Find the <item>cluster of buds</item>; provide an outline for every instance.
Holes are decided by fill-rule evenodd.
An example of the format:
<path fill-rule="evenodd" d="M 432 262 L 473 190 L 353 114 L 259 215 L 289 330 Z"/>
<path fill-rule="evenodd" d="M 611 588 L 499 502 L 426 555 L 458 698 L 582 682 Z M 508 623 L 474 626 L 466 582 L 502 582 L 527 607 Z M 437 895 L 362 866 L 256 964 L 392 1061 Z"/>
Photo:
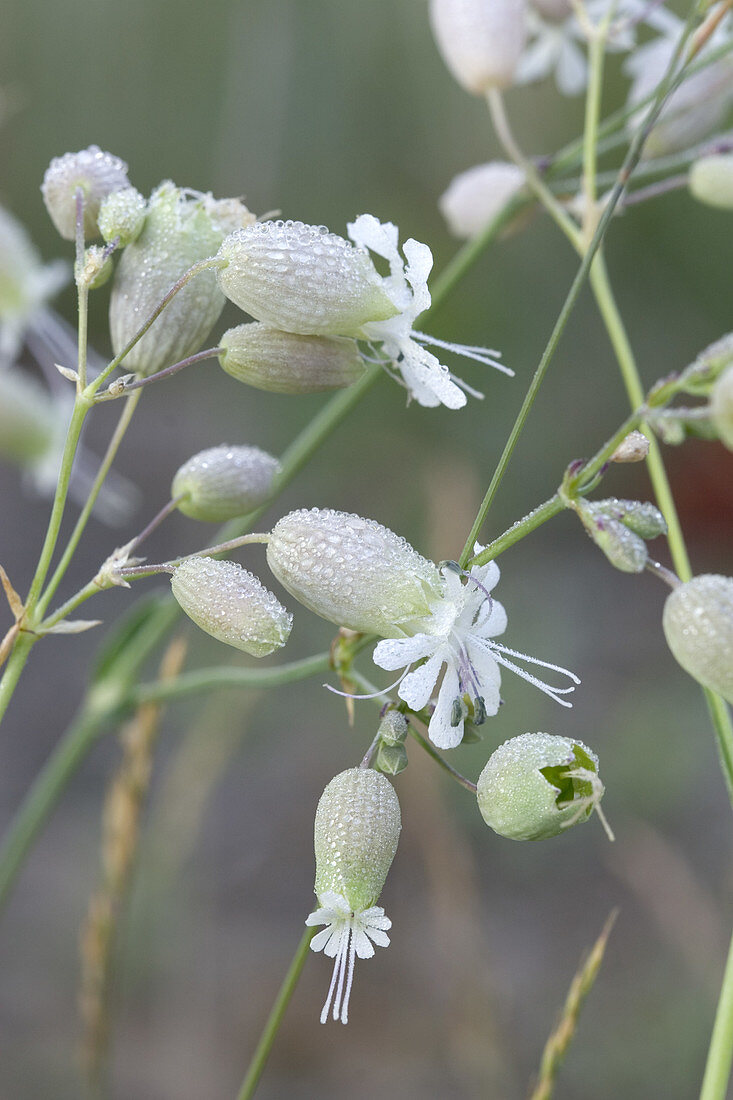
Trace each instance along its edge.
<path fill-rule="evenodd" d="M 573 501 L 572 506 L 580 518 L 587 533 L 612 564 L 621 571 L 635 573 L 643 571 L 649 558 L 646 541 L 666 533 L 667 525 L 661 512 L 649 502 L 610 498 L 605 500 L 590 502 L 580 499 Z"/>

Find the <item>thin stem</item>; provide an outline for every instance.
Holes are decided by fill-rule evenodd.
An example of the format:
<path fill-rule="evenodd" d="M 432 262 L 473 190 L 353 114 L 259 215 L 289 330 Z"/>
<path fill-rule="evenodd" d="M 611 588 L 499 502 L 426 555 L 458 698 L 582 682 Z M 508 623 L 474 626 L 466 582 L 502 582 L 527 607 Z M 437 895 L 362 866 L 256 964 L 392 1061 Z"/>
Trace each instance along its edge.
<path fill-rule="evenodd" d="M 181 493 L 169 500 L 157 513 L 140 533 L 131 540 L 127 545 L 129 554 L 135 551 L 149 536 L 152 532 L 158 528 L 161 524 L 178 506 L 186 497 L 188 493 Z"/>
<path fill-rule="evenodd" d="M 33 635 L 26 631 L 20 631 L 15 641 L 11 654 L 6 663 L 0 683 L 0 722 L 4 716 L 26 663 L 31 649 L 37 638 Z"/>
<path fill-rule="evenodd" d="M 543 524 L 564 510 L 566 506 L 557 493 L 534 509 L 521 520 L 491 542 L 479 553 L 470 558 L 467 562 L 468 567 L 484 565 L 493 560 Z"/>
<path fill-rule="evenodd" d="M 137 407 L 141 394 L 136 392 L 125 403 L 119 420 L 115 428 L 84 505 L 80 513 L 62 556 L 50 581 L 38 603 L 38 613 L 43 616 L 69 566 L 92 512 L 95 503 L 111 467 Z"/>
<path fill-rule="evenodd" d="M 75 193 L 76 211 L 76 252 L 75 273 L 77 288 L 78 312 L 78 320 L 77 393 L 81 393 L 87 385 L 88 301 L 89 288 L 82 276 L 84 261 L 84 195 L 81 188 L 77 188 Z"/>
<path fill-rule="evenodd" d="M 236 1100 L 249 1100 L 254 1094 L 265 1066 L 275 1039 L 302 972 L 309 953 L 310 943 L 317 929 L 308 927 L 301 938 L 292 961 L 271 1010 Z"/>
<path fill-rule="evenodd" d="M 727 959 L 722 984 L 699 1100 L 725 1100 L 727 1093 L 733 1059 L 733 941 L 732 939 Z"/>
<path fill-rule="evenodd" d="M 127 566 L 119 569 L 119 575 L 130 580 L 138 579 L 164 572 L 171 572 L 182 563 L 191 559 L 204 556 L 219 556 L 232 550 L 251 544 L 265 544 L 269 542 L 269 535 L 262 533 L 252 533 L 243 535 L 187 555 L 161 563 L 137 566 Z"/>
<path fill-rule="evenodd" d="M 491 88 L 486 96 L 494 128 L 501 143 L 508 155 L 523 171 L 531 189 L 577 250 L 581 250 L 581 235 L 573 221 L 539 174 L 531 161 L 525 157 L 515 140 L 507 116 L 501 91 L 497 88 Z"/>
<path fill-rule="evenodd" d="M 198 670 L 183 674 L 174 681 L 157 681 L 132 688 L 128 698 L 130 705 L 137 706 L 146 703 L 168 702 L 224 688 L 272 688 L 299 681 L 327 672 L 330 667 L 330 654 L 324 653 L 271 668 L 224 666 Z"/>
<path fill-rule="evenodd" d="M 613 14 L 614 5 L 609 2 L 604 18 L 599 26 L 593 29 L 589 45 L 589 77 L 585 105 L 585 119 L 583 145 L 583 189 L 585 200 L 583 215 L 583 232 L 582 237 L 586 242 L 591 239 L 597 220 L 597 148 L 602 94 L 604 61 L 608 31 Z"/>
<path fill-rule="evenodd" d="M 41 636 L 62 620 L 74 610 L 93 596 L 97 595 L 105 589 L 94 580 L 79 590 L 59 607 L 47 618 L 42 621 L 37 628 L 39 636 Z"/>
<path fill-rule="evenodd" d="M 215 358 L 225 350 L 220 347 L 213 347 L 194 354 L 174 364 L 155 373 L 131 382 L 126 382 L 121 379 L 116 383 L 111 383 L 108 389 L 97 395 L 96 399 L 97 403 L 118 398 L 152 383 L 169 377 L 189 366 L 208 359 Z"/>
<path fill-rule="evenodd" d="M 189 283 L 195 276 L 204 271 L 223 266 L 216 256 L 198 262 L 191 267 L 176 281 L 145 322 L 125 346 L 119 354 L 115 356 L 92 382 L 89 387 L 91 391 L 90 396 L 94 396 L 100 387 L 120 364 L 150 328 L 157 318 L 179 291 Z"/>
<path fill-rule="evenodd" d="M 476 795 L 477 785 L 465 777 L 454 768 L 443 758 L 426 738 L 415 729 L 413 722 L 410 722 L 408 726 L 408 732 L 421 746 L 424 750 L 450 777 L 472 793 Z"/>
<path fill-rule="evenodd" d="M 688 183 L 688 174 L 686 173 L 654 182 L 646 187 L 637 189 L 631 193 L 626 195 L 623 202 L 624 207 L 630 207 L 659 197 L 664 194 L 685 188 Z"/>

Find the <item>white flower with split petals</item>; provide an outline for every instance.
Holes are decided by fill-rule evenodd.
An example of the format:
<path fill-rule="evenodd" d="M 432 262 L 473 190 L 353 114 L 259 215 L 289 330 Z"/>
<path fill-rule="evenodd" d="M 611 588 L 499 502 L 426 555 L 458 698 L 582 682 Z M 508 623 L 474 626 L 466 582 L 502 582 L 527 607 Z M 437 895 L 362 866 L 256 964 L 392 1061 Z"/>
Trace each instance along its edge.
<path fill-rule="evenodd" d="M 494 561 L 484 566 L 475 567 L 462 579 L 462 572 L 451 562 L 443 566 L 441 572 L 444 582 L 444 599 L 434 612 L 430 630 L 407 637 L 380 641 L 374 652 L 374 661 L 381 668 L 392 671 L 407 667 L 397 692 L 412 710 L 418 711 L 427 706 L 433 696 L 441 671 L 445 669 L 428 730 L 430 738 L 438 747 L 446 749 L 460 745 L 470 704 L 474 724 L 480 724 L 485 718 L 496 714 L 500 705 L 500 665 L 508 668 L 541 690 L 563 706 L 572 706 L 562 696 L 574 690 L 574 686 L 559 688 L 550 686 L 509 659 L 515 658 L 564 674 L 577 685 L 580 681 L 574 674 L 559 666 L 524 655 L 496 642 L 493 638 L 506 630 L 507 618 L 504 607 L 489 594 L 499 579 L 499 569 Z M 476 543 L 474 550 L 477 555 L 483 548 Z M 412 671 L 411 666 L 419 661 L 425 661 Z"/>
<path fill-rule="evenodd" d="M 425 407 L 435 407 L 441 404 L 456 410 L 466 404 L 465 391 L 478 398 L 483 396 L 452 374 L 424 345 L 432 345 L 496 368 L 511 376 L 513 372 L 497 361 L 498 352 L 479 347 L 455 344 L 439 340 L 415 330 L 414 325 L 417 317 L 430 307 L 431 298 L 427 282 L 434 261 L 429 246 L 411 238 L 406 241 L 400 255 L 398 227 L 391 222 L 381 223 L 374 215 L 364 214 L 348 225 L 348 236 L 359 248 L 373 252 L 389 262 L 390 274 L 382 280 L 383 289 L 398 312 L 386 320 L 370 321 L 362 325 L 360 336 L 373 343 L 378 343 L 401 376 L 409 396 Z"/>
<path fill-rule="evenodd" d="M 391 944 L 387 932 L 392 923 L 381 906 L 373 906 L 360 912 L 353 912 L 346 897 L 330 891 L 321 895 L 322 906 L 308 916 L 305 923 L 309 926 L 326 925 L 324 929 L 315 935 L 310 944 L 311 949 L 317 952 L 323 950 L 324 955 L 335 960 L 329 991 L 320 1016 L 321 1023 L 326 1023 L 333 1000 L 334 1019 L 340 1019 L 343 1024 L 348 1023 L 348 1007 L 353 976 L 355 958 L 364 959 L 371 958 L 375 953 L 373 943 L 384 948 Z"/>

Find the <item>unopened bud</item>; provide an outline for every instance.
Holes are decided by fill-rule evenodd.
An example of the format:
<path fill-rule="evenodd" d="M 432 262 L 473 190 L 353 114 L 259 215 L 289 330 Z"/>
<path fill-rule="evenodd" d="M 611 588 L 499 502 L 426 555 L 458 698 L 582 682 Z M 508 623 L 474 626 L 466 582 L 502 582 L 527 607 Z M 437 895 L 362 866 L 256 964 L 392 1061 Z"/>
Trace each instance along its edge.
<path fill-rule="evenodd" d="M 634 463 L 644 460 L 649 452 L 649 440 L 641 431 L 635 430 L 627 435 L 610 457 L 610 461 L 616 463 Z"/>
<path fill-rule="evenodd" d="M 513 199 L 525 183 L 524 171 L 515 165 L 503 162 L 492 162 L 473 167 L 457 175 L 439 200 L 439 206 L 452 234 L 460 239 L 470 239 L 475 237 L 499 215 L 507 204 Z"/>
<path fill-rule="evenodd" d="M 401 744 L 392 745 L 381 743 L 378 749 L 374 764 L 376 770 L 388 775 L 395 775 L 399 774 L 406 769 L 408 762 L 407 752 L 405 746 Z"/>
<path fill-rule="evenodd" d="M 117 238 L 120 246 L 124 247 L 136 240 L 142 230 L 146 214 L 147 204 L 143 195 L 133 187 L 126 187 L 107 196 L 101 204 L 98 217 L 99 230 L 105 241 L 109 243 Z"/>
<path fill-rule="evenodd" d="M 663 628 L 670 650 L 684 670 L 706 687 L 718 693 L 729 703 L 733 704 L 733 578 L 715 574 L 704 574 L 695 577 L 673 589 L 666 601 L 663 614 Z"/>
<path fill-rule="evenodd" d="M 733 209 L 733 154 L 714 155 L 701 158 L 693 163 L 690 169 L 688 184 L 693 197 L 706 204 L 723 209 Z"/>
<path fill-rule="evenodd" d="M 236 563 L 204 557 L 194 557 L 184 561 L 175 568 L 171 581 L 173 595 L 185 613 L 204 631 L 218 640 L 256 657 L 266 656 L 286 643 L 292 627 L 292 617 L 269 590 L 253 575 Z"/>
<path fill-rule="evenodd" d="M 349 386 L 364 373 L 364 364 L 355 341 L 351 338 L 335 336 L 304 336 L 281 331 L 258 321 L 227 330 L 218 342 L 225 350 L 219 357 L 222 368 L 234 378 L 260 389 L 272 392 L 295 394 L 314 393 Z"/>
<path fill-rule="evenodd" d="M 719 438 L 729 450 L 733 450 L 733 367 L 728 367 L 718 378 L 713 387 L 710 398 L 711 418 Z"/>
<path fill-rule="evenodd" d="M 358 336 L 363 325 L 371 321 L 387 320 L 398 312 L 385 291 L 382 280 L 367 253 L 323 227 L 290 221 L 271 221 L 257 223 L 227 236 L 217 255 L 224 265 L 218 274 L 221 289 L 229 299 L 256 319 L 283 331 L 308 335 Z"/>
<path fill-rule="evenodd" d="M 667 525 L 663 515 L 657 507 L 649 502 L 609 498 L 609 499 L 593 502 L 590 506 L 595 516 L 607 517 L 619 521 L 640 537 L 646 540 L 655 538 L 667 532 Z"/>
<path fill-rule="evenodd" d="M 165 182 L 152 194 L 143 228 L 138 239 L 124 249 L 115 273 L 110 302 L 110 327 L 114 353 L 119 354 L 147 320 L 173 286 L 193 265 L 214 255 L 225 234 L 210 214 L 211 198 L 176 188 L 171 182 Z M 154 373 L 191 355 L 200 349 L 225 305 L 214 271 L 204 270 L 196 275 L 174 297 L 124 359 L 123 367 L 143 376 Z"/>
<path fill-rule="evenodd" d="M 430 14 L 433 33 L 443 60 L 454 77 L 465 90 L 473 94 L 482 95 L 492 88 L 503 88 L 512 84 L 516 68 L 525 43 L 526 33 L 526 17 L 524 0 L 430 0 Z"/>
<path fill-rule="evenodd" d="M 272 572 L 288 591 L 305 606 L 329 621 L 362 633 L 375 633 L 385 637 L 402 637 L 402 626 L 429 616 L 432 602 L 441 598 L 442 582 L 437 567 L 417 553 L 405 540 L 374 521 L 340 511 L 312 509 L 291 512 L 276 523 L 267 545 L 267 559 Z"/>
<path fill-rule="evenodd" d="M 85 250 L 83 263 L 80 271 L 77 272 L 77 280 L 78 284 L 92 290 L 100 288 L 108 281 L 113 269 L 113 262 L 112 258 L 105 249 L 97 245 L 92 245 Z"/>
<path fill-rule="evenodd" d="M 46 170 L 41 188 L 44 202 L 57 231 L 64 239 L 73 240 L 76 234 L 77 212 L 76 194 L 80 189 L 83 197 L 84 235 L 88 239 L 99 235 L 98 216 L 101 202 L 110 193 L 129 186 L 126 163 L 119 158 L 101 150 L 97 145 L 90 145 L 87 149 L 54 158 Z"/>
<path fill-rule="evenodd" d="M 604 792 L 598 773 L 598 759 L 594 752 L 581 742 L 562 736 L 555 736 L 540 732 L 523 734 L 507 741 L 493 753 L 480 775 L 477 786 L 478 807 L 484 820 L 498 835 L 515 840 L 539 840 L 555 836 L 578 822 L 585 821 L 599 804 Z"/>
<path fill-rule="evenodd" d="M 612 565 L 624 572 L 638 573 L 644 570 L 648 557 L 647 548 L 642 538 L 618 520 L 608 517 L 597 505 L 582 501 L 577 501 L 576 509 L 587 532 Z"/>
<path fill-rule="evenodd" d="M 172 481 L 171 498 L 183 496 L 177 506 L 180 511 L 191 518 L 207 522 L 223 522 L 248 513 L 266 501 L 271 494 L 274 479 L 280 468 L 279 460 L 256 447 L 221 445 L 196 454 L 180 467 Z"/>
<path fill-rule="evenodd" d="M 389 710 L 384 716 L 381 721 L 378 730 L 381 742 L 387 745 L 396 745 L 404 742 L 407 736 L 408 728 L 408 723 L 406 718 L 403 713 L 397 710 Z"/>
<path fill-rule="evenodd" d="M 399 803 L 391 782 L 371 768 L 351 768 L 339 774 L 326 787 L 317 806 L 314 832 L 316 867 L 315 892 L 320 902 L 328 892 L 345 898 L 354 912 L 367 910 L 377 902 L 396 852 L 401 826 Z"/>

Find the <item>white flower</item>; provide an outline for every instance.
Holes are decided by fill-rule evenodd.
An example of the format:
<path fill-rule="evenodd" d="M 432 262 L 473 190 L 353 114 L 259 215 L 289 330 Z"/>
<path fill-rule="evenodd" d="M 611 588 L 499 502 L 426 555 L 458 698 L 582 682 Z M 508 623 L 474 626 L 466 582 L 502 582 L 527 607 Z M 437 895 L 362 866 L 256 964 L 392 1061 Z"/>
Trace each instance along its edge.
<path fill-rule="evenodd" d="M 494 161 L 472 167 L 456 175 L 439 200 L 439 207 L 452 234 L 460 238 L 469 239 L 476 237 L 500 214 L 525 183 L 525 172 L 514 164 L 498 161 Z"/>
<path fill-rule="evenodd" d="M 430 337 L 414 329 L 414 321 L 432 304 L 427 282 L 434 261 L 429 246 L 409 238 L 403 245 L 404 258 L 400 255 L 398 229 L 393 223 L 381 223 L 374 215 L 364 214 L 348 225 L 349 238 L 360 248 L 374 252 L 389 262 L 390 275 L 383 279 L 384 290 L 399 312 L 387 320 L 366 322 L 362 327 L 360 336 L 371 342 L 378 342 L 401 376 L 409 396 L 425 407 L 434 407 L 442 404 L 454 410 L 467 404 L 464 390 L 478 397 L 482 396 L 453 375 L 424 345 L 429 344 L 494 367 L 511 376 L 513 372 L 495 360 L 499 353 L 485 348 L 453 344 Z"/>
<path fill-rule="evenodd" d="M 507 617 L 503 606 L 489 595 L 499 578 L 499 569 L 494 561 L 484 566 L 473 568 L 463 584 L 460 571 L 451 562 L 441 569 L 445 585 L 443 601 L 434 612 L 432 630 L 405 638 L 382 640 L 376 647 L 373 658 L 378 667 L 393 671 L 408 666 L 397 692 L 412 710 L 419 711 L 429 703 L 442 669 L 446 668 L 428 729 L 429 737 L 439 748 L 452 748 L 461 743 L 467 713 L 466 698 L 472 704 L 475 724 L 480 724 L 486 716 L 496 715 L 500 704 L 500 665 L 510 669 L 566 707 L 572 704 L 559 697 L 572 691 L 575 687 L 555 688 L 545 683 L 508 659 L 513 657 L 562 673 L 578 685 L 579 679 L 566 669 L 519 653 L 492 640 L 506 629 Z M 411 665 L 424 659 L 425 663 L 410 671 Z M 483 548 L 476 543 L 474 550 L 478 554 Z"/>
<path fill-rule="evenodd" d="M 45 265 L 25 229 L 8 211 L 0 206 L 0 366 L 11 364 L 15 359 L 29 330 L 41 334 L 56 327 L 54 315 L 46 307 L 46 302 L 57 293 L 69 279 L 69 266 L 61 260 Z"/>
<path fill-rule="evenodd" d="M 391 926 L 391 920 L 386 916 L 382 907 L 374 906 L 358 912 L 352 911 L 345 896 L 329 890 L 319 897 L 322 906 L 309 915 L 305 922 L 309 926 L 326 925 L 324 929 L 316 934 L 309 945 L 313 951 L 323 951 L 326 956 L 334 959 L 333 973 L 327 997 L 320 1018 L 321 1023 L 325 1023 L 333 1000 L 333 1020 L 340 1020 L 345 1025 L 348 1021 L 348 1008 L 353 979 L 355 958 L 365 959 L 374 956 L 374 945 L 385 947 L 389 946 L 390 940 L 386 933 Z"/>

